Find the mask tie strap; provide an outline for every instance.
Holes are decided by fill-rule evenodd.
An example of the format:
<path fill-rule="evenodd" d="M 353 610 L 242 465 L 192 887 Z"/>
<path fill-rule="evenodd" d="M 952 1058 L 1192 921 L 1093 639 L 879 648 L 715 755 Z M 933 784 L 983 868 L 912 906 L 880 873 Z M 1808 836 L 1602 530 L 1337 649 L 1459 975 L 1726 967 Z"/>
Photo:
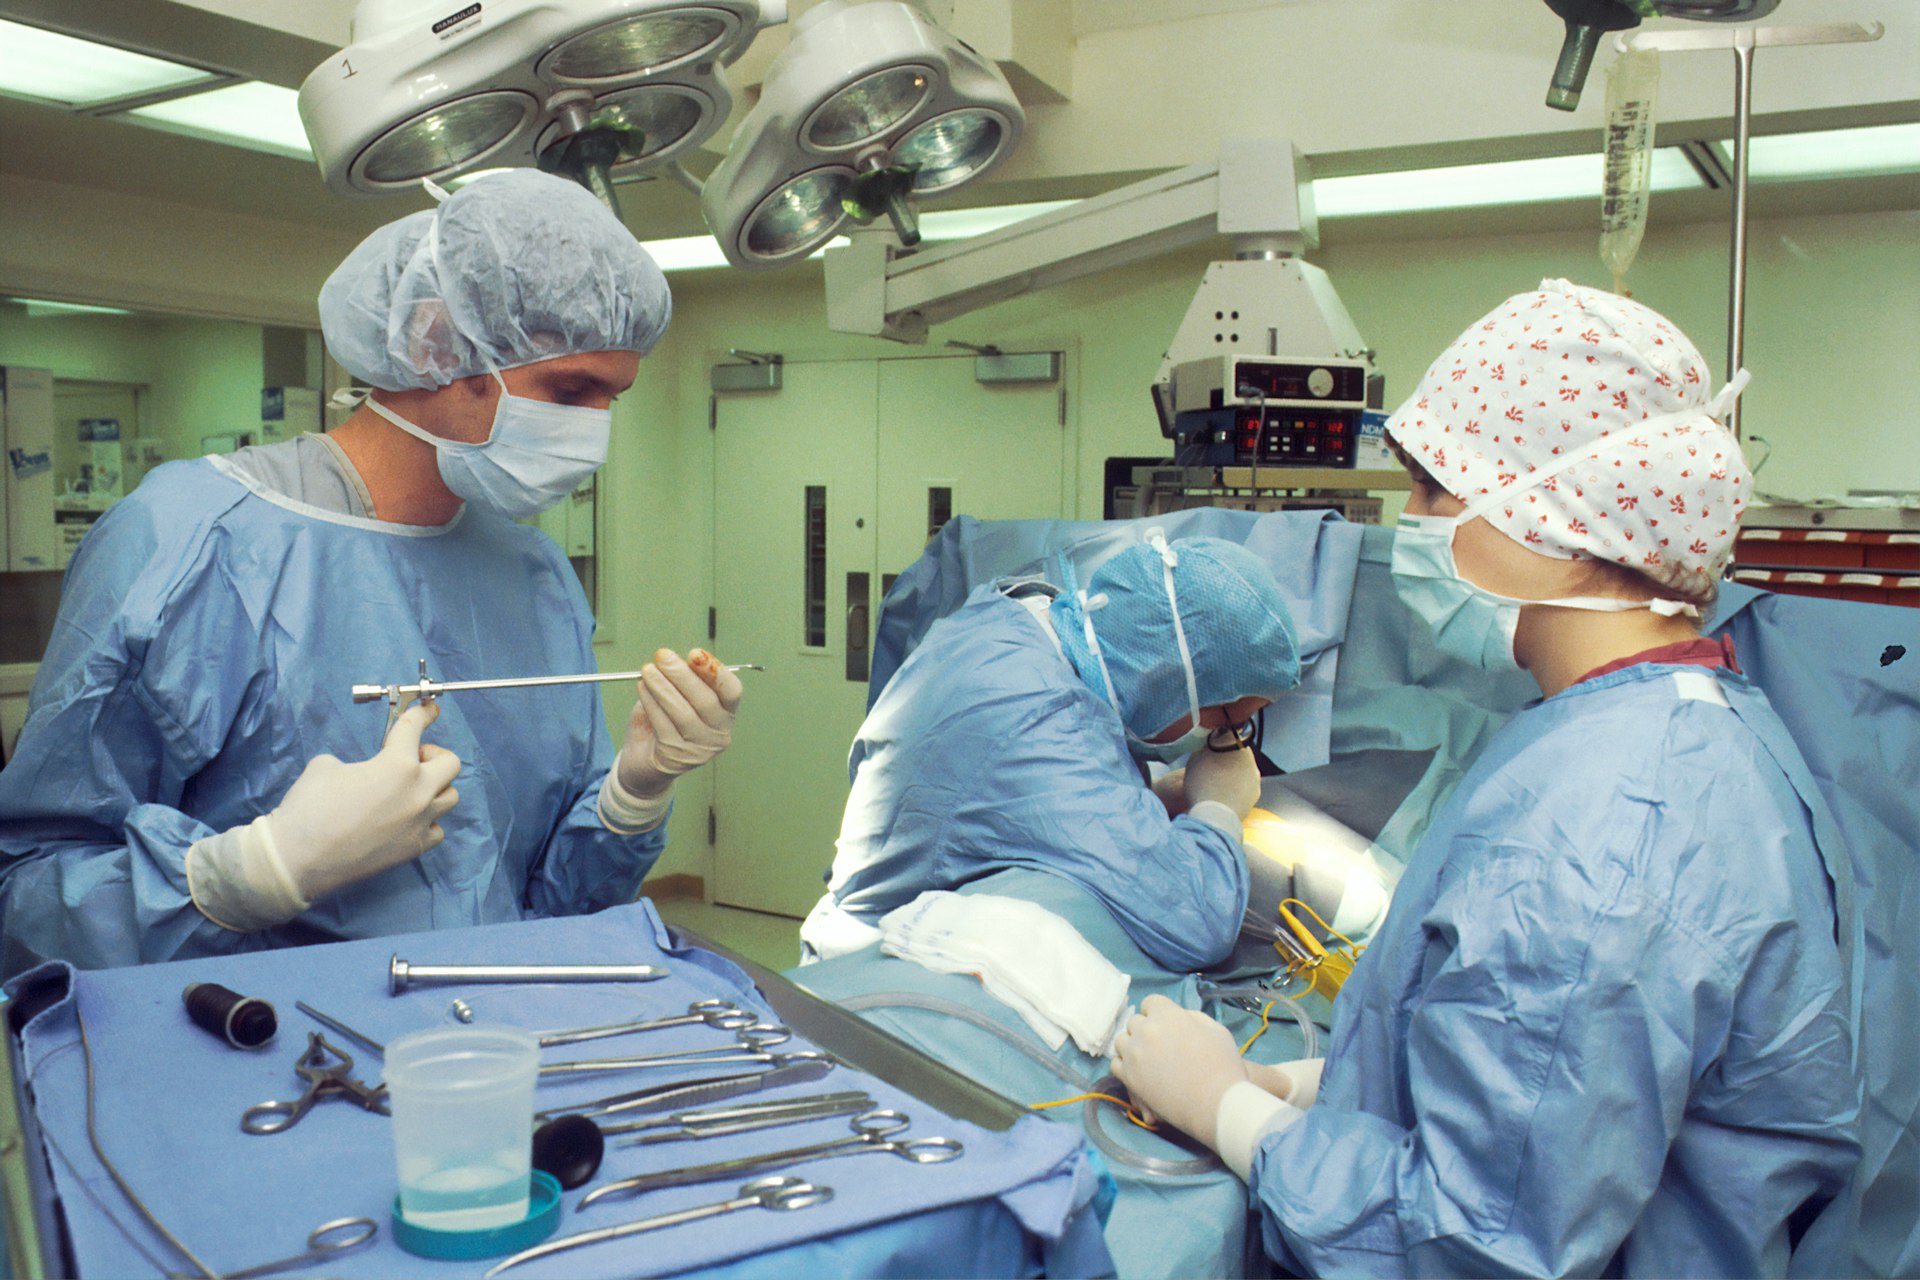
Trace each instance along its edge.
<path fill-rule="evenodd" d="M 1200 708 L 1193 660 L 1180 614 L 1173 573 L 1178 557 L 1168 543 L 1162 530 L 1157 528 L 1146 531 L 1147 544 L 1155 549 L 1162 559 L 1164 584 L 1167 593 L 1189 701 L 1191 720 L 1190 728 L 1200 728 Z"/>
<path fill-rule="evenodd" d="M 1082 588 L 1076 592 L 1076 598 L 1081 607 L 1081 617 L 1086 641 L 1098 664 L 1109 703 L 1118 711 L 1117 694 L 1100 645 L 1097 639 L 1091 619 L 1091 613 L 1107 604 L 1109 598 L 1103 593 L 1091 596 Z"/>

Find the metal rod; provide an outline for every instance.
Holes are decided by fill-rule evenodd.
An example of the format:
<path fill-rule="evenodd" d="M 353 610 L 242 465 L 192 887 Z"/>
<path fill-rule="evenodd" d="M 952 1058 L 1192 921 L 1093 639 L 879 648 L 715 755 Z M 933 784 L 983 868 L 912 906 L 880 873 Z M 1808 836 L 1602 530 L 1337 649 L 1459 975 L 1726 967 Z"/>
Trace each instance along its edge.
<path fill-rule="evenodd" d="M 664 968 L 646 964 L 600 965 L 420 965 L 404 961 L 395 954 L 390 961 L 390 994 L 397 996 L 411 987 L 463 983 L 538 983 L 623 982 L 654 981 L 668 976 Z"/>
<path fill-rule="evenodd" d="M 624 672 L 440 682 L 423 679 L 418 684 L 404 685 L 357 684 L 352 687 L 352 699 L 356 704 L 387 699 L 430 698 L 449 692 L 639 680 L 643 676 L 641 670 Z M 753 670 L 764 671 L 766 667 L 755 663 L 724 664 L 727 671 Z"/>
<path fill-rule="evenodd" d="M 1744 320 L 1748 263 L 1748 202 L 1750 135 L 1754 44 L 1749 40 L 1739 40 L 1734 43 L 1736 119 L 1733 159 L 1734 169 L 1727 362 L 1722 374 L 1723 380 L 1733 378 L 1743 366 L 1744 342 Z M 1741 439 L 1742 398 L 1736 398 L 1726 414 L 1726 424 L 1737 442 Z"/>
<path fill-rule="evenodd" d="M 330 1029 L 335 1031 L 365 1048 L 384 1056 L 385 1048 L 384 1044 L 371 1038 L 336 1019 L 317 1010 L 303 1001 L 295 1001 L 295 1008 Z"/>

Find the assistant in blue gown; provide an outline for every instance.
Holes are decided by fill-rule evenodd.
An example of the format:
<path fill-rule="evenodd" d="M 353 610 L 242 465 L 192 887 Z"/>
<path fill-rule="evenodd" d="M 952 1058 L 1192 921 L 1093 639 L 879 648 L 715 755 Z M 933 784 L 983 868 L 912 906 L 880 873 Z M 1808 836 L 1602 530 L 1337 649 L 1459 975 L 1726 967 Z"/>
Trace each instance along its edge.
<path fill-rule="evenodd" d="M 1092 614 L 1122 711 L 1094 691 L 1102 670 L 1078 633 L 1065 637 L 1085 669 L 1068 660 L 1050 632 L 1080 616 L 1042 587 L 1038 610 L 1006 592 L 1033 593 L 1034 584 L 986 584 L 931 629 L 877 698 L 851 749 L 852 785 L 827 892 L 802 930 L 803 939 L 827 955 L 845 915 L 868 927 L 928 889 L 951 889 L 1008 866 L 1029 867 L 1068 879 L 1098 897 L 1140 949 L 1172 972 L 1196 971 L 1227 956 L 1238 933 L 1249 888 L 1239 837 L 1186 813 L 1171 819 L 1129 751 L 1128 728 L 1149 734 L 1169 726 L 1187 709 L 1187 687 L 1155 558 L 1141 558 L 1138 588 Z M 1268 571 L 1239 546 L 1203 539 L 1232 571 L 1211 571 L 1226 587 L 1182 580 L 1180 610 L 1189 631 L 1202 706 L 1225 704 L 1246 696 L 1276 697 L 1300 679 L 1290 618 Z M 1208 572 L 1197 554 L 1182 572 Z"/>
<path fill-rule="evenodd" d="M 1415 852 L 1383 929 L 1342 991 L 1317 1102 L 1260 1145 L 1250 1178 L 1270 1254 L 1308 1275 L 1777 1275 L 1789 1272 L 1789 1248 L 1832 1206 L 1858 1156 L 1858 940 L 1844 853 L 1802 759 L 1763 695 L 1738 673 L 1646 662 L 1581 682 L 1517 714 L 1480 755 Z M 1819 1275 L 1823 1257 L 1795 1255 L 1794 1270 Z"/>
<path fill-rule="evenodd" d="M 362 761 L 378 749 L 386 708 L 351 703 L 352 684 L 410 681 L 424 656 L 436 681 L 592 671 L 591 614 L 569 563 L 547 535 L 469 506 L 445 526 L 425 528 L 346 516 L 252 489 L 205 459 L 165 465 L 102 516 L 76 555 L 15 756 L 0 773 L 0 922 L 7 975 L 51 956 L 92 968 L 587 911 L 630 900 L 663 846 L 665 826 L 625 836 L 604 828 L 594 806 L 613 755 L 597 686 L 504 690 L 446 697 L 427 738 L 460 756 L 459 804 L 441 820 L 446 840 L 416 860 L 325 896 L 289 924 L 242 935 L 213 925 L 190 901 L 182 860 L 191 843 L 270 812 L 316 754 Z"/>

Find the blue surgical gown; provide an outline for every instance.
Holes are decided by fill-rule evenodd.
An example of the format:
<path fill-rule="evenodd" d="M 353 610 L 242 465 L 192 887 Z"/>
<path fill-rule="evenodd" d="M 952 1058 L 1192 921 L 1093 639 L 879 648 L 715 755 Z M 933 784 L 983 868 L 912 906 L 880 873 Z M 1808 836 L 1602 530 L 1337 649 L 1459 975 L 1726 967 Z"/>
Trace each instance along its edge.
<path fill-rule="evenodd" d="M 1028 609 L 989 584 L 974 591 L 960 609 L 934 624 L 873 705 L 851 749 L 851 789 L 828 888 L 839 907 L 868 924 L 927 890 L 950 889 L 1009 866 L 1025 866 L 1073 880 L 1099 899 L 1141 949 L 1170 971 L 1193 971 L 1220 960 L 1232 950 L 1248 894 L 1246 865 L 1237 837 L 1187 815 L 1173 818 L 1145 785 L 1116 712 L 1084 684 Z"/>
<path fill-rule="evenodd" d="M 593 671 L 590 611 L 568 562 L 544 533 L 469 509 L 445 527 L 421 528 L 335 515 L 248 487 L 200 460 L 164 466 L 101 517 L 75 556 L 15 756 L 0 773 L 0 970 L 12 974 L 48 956 L 96 967 L 589 911 L 630 900 L 664 844 L 664 825 L 636 836 L 615 835 L 598 821 L 595 802 L 612 754 L 597 687 L 513 689 L 447 696 L 427 737 L 462 758 L 458 806 L 441 820 L 445 842 L 416 860 L 326 896 L 288 925 L 241 935 L 212 924 L 190 902 L 182 861 L 192 842 L 271 811 L 314 755 L 363 760 L 378 750 L 386 707 L 351 703 L 353 684 L 412 681 L 424 656 L 436 681 Z"/>
<path fill-rule="evenodd" d="M 1777 1275 L 1788 1273 L 1790 1244 L 1841 1190 L 1858 1156 L 1858 931 L 1846 858 L 1801 758 L 1761 693 L 1739 674 L 1647 664 L 1591 679 L 1519 713 L 1487 745 L 1414 853 L 1382 931 L 1341 993 L 1318 1101 L 1297 1122 L 1262 1142 L 1251 1181 L 1269 1253 L 1308 1274 Z M 1842 1274 L 1841 1260 L 1796 1256 L 1793 1272 Z"/>

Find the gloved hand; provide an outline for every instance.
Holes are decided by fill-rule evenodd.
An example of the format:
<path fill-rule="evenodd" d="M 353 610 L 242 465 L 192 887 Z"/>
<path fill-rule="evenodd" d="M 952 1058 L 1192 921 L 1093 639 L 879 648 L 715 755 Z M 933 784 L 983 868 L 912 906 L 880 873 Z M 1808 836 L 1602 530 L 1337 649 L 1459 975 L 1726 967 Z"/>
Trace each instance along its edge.
<path fill-rule="evenodd" d="M 1151 789 L 1156 798 L 1160 800 L 1170 817 L 1176 817 L 1188 811 L 1189 801 L 1185 791 L 1185 768 L 1168 771 L 1152 781 Z"/>
<path fill-rule="evenodd" d="M 617 764 L 616 777 L 620 786 L 634 797 L 647 800 L 664 794 L 675 777 L 713 759 L 730 744 L 731 732 L 742 691 L 741 681 L 711 654 L 695 648 L 685 661 L 668 649 L 660 649 L 643 669 L 636 702 Z"/>
<path fill-rule="evenodd" d="M 329 754 L 312 758 L 275 810 L 245 825 L 196 842 L 186 853 L 185 870 L 192 901 L 212 921 L 234 931 L 252 931 L 291 920 L 320 896 L 420 856 L 445 838 L 437 821 L 454 807 L 459 797 L 451 784 L 461 769 L 459 758 L 445 748 L 420 742 L 423 732 L 439 715 L 437 704 L 412 706 L 396 720 L 380 751 L 364 763 L 346 764 Z"/>
<path fill-rule="evenodd" d="M 1185 795 L 1189 807 L 1212 801 L 1227 806 L 1242 822 L 1259 799 L 1261 781 L 1252 750 L 1242 748 L 1231 752 L 1198 751 L 1190 758 L 1185 770 Z"/>
<path fill-rule="evenodd" d="M 1111 1059 L 1112 1073 L 1127 1087 L 1133 1103 L 1150 1117 L 1164 1120 L 1212 1148 L 1216 1143 L 1216 1117 L 1221 1099 L 1234 1085 L 1251 1079 L 1231 1033 L 1217 1021 L 1200 1012 L 1185 1009 L 1163 996 L 1149 995 L 1115 1041 Z"/>
<path fill-rule="evenodd" d="M 445 839 L 437 820 L 455 807 L 459 795 L 452 785 L 462 766 L 458 757 L 444 747 L 420 742 L 425 729 L 439 717 L 438 704 L 412 705 L 397 719 L 380 751 L 368 761 L 346 765 L 330 754 L 314 757 L 270 816 L 273 840 L 294 883 L 309 901 L 418 857 Z"/>

